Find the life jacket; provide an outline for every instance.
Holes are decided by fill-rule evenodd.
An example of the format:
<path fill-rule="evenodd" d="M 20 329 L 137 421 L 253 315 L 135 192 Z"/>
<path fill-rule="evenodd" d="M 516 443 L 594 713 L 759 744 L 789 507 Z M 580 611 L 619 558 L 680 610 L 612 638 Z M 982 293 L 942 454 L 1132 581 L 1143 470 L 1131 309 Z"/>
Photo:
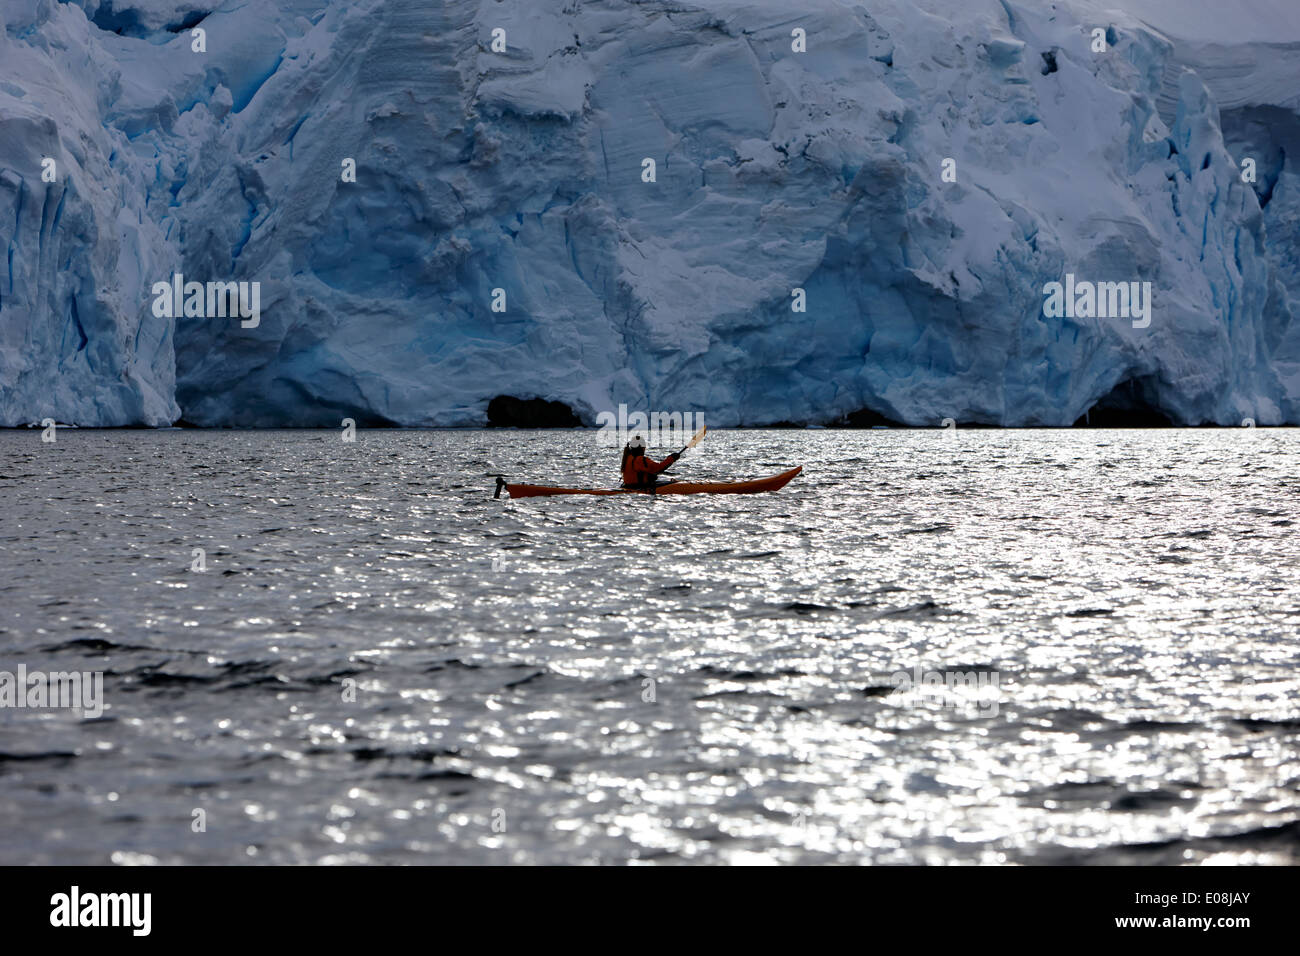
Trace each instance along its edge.
<path fill-rule="evenodd" d="M 654 477 L 672 464 L 676 459 L 670 455 L 661 462 L 657 462 L 643 455 L 629 455 L 625 459 L 622 471 L 623 485 L 634 487 L 654 485 Z"/>

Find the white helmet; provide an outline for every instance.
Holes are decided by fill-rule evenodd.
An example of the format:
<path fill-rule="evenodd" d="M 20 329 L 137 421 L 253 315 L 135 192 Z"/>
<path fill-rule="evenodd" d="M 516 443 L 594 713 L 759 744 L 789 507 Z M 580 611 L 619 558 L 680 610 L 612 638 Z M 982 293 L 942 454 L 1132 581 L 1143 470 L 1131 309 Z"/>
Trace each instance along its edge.
<path fill-rule="evenodd" d="M 629 451 L 638 454 L 643 454 L 646 449 L 646 445 L 641 436 L 636 435 L 629 441 L 628 446 Z"/>

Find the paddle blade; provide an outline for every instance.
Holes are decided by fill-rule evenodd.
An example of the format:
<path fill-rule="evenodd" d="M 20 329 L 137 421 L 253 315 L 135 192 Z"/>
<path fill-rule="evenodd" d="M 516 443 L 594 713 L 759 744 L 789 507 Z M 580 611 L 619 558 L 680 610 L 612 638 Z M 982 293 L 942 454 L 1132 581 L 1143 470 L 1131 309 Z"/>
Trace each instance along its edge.
<path fill-rule="evenodd" d="M 686 445 L 684 450 L 695 447 L 704 437 L 708 426 L 702 426 L 695 434 L 688 444 Z"/>

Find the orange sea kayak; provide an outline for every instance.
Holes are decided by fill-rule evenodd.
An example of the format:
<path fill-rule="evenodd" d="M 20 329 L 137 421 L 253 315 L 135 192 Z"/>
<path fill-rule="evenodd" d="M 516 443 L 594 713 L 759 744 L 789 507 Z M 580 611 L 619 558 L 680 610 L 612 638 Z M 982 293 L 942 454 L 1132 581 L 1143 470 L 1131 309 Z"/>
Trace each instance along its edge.
<path fill-rule="evenodd" d="M 502 486 L 513 498 L 564 495 L 679 494 L 750 494 L 775 491 L 780 489 L 802 471 L 802 465 L 774 476 L 741 482 L 704 482 L 676 481 L 660 485 L 653 489 L 627 489 L 623 488 L 610 490 L 576 489 L 537 485 L 508 483 L 499 479 L 498 496 Z"/>

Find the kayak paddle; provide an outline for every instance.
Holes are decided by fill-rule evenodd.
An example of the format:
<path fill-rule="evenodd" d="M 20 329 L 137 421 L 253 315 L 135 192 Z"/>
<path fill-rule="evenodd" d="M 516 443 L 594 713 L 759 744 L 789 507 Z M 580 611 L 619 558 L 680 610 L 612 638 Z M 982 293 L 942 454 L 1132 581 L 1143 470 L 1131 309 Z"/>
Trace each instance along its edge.
<path fill-rule="evenodd" d="M 707 430 L 707 426 L 702 426 L 678 454 L 678 457 L 687 450 L 696 446 L 703 438 Z"/>
<path fill-rule="evenodd" d="M 696 446 L 703 438 L 707 430 L 707 426 L 701 426 L 701 428 L 696 432 L 692 438 L 680 451 L 675 454 L 674 466 L 684 452 Z"/>

